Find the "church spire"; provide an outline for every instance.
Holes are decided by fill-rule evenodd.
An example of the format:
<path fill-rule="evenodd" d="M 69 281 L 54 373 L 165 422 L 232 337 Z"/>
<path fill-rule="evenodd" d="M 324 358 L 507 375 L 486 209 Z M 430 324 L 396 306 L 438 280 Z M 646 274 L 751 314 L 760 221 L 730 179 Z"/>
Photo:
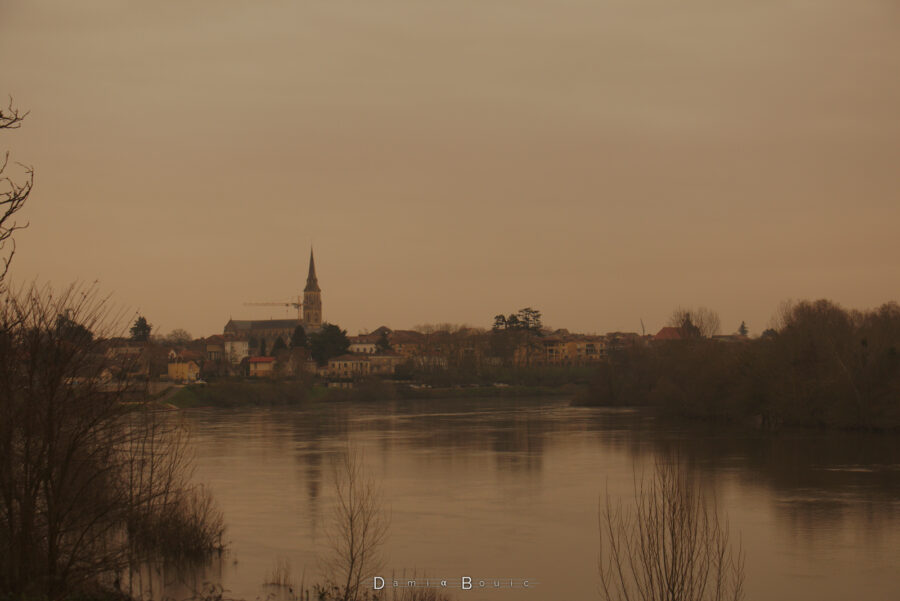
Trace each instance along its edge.
<path fill-rule="evenodd" d="M 306 286 L 303 292 L 320 292 L 320 289 L 318 285 L 315 269 L 313 251 L 312 246 L 310 252 L 309 268 Z"/>
<path fill-rule="evenodd" d="M 315 269 L 313 251 L 311 247 L 310 251 L 309 268 L 306 286 L 303 293 L 302 316 L 303 325 L 307 332 L 318 331 L 322 325 L 322 309 L 321 290 L 318 284 Z"/>

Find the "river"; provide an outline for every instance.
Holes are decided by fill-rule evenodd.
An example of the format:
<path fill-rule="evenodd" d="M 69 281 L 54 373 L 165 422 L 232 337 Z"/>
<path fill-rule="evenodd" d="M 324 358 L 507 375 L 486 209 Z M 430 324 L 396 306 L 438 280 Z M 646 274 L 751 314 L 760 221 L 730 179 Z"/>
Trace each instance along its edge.
<path fill-rule="evenodd" d="M 226 516 L 228 553 L 208 566 L 176 576 L 168 569 L 168 586 L 144 593 L 149 597 L 182 599 L 208 581 L 222 585 L 231 599 L 281 598 L 288 593 L 264 585 L 278 565 L 289 569 L 294 586 L 317 578 L 334 500 L 333 461 L 350 447 L 361 456 L 367 472 L 381 489 L 390 522 L 381 571 L 390 589 L 390 574 L 414 573 L 420 578 L 475 579 L 476 590 L 455 592 L 458 599 L 599 600 L 597 566 L 599 548 L 598 503 L 607 494 L 626 505 L 633 499 L 635 475 L 648 474 L 657 458 L 676 452 L 700 480 L 746 555 L 747 600 L 823 601 L 900 599 L 900 436 L 803 431 L 768 434 L 701 424 L 665 422 L 640 411 L 569 407 L 568 399 L 468 400 L 322 405 L 307 409 L 192 410 L 177 415 L 191 431 L 195 458 L 195 480 L 209 484 Z M 514 579 L 515 589 L 477 590 L 478 579 Z"/>

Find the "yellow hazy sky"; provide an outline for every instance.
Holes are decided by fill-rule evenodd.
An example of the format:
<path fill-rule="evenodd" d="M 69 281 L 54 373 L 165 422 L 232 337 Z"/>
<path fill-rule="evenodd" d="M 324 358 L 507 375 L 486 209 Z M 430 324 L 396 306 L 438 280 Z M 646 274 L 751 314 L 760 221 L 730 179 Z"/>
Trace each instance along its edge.
<path fill-rule="evenodd" d="M 900 4 L 895 0 L 552 0 L 201 0 L 145 2 L 114 0 L 0 0 L 0 92 L 32 112 L 20 130 L 0 133 L 0 149 L 36 169 L 35 189 L 22 215 L 31 227 L 19 233 L 11 281 L 95 281 L 120 304 L 140 310 L 161 334 L 182 327 L 196 336 L 219 333 L 228 318 L 285 317 L 286 309 L 244 307 L 243 302 L 291 299 L 303 289 L 310 245 L 314 245 L 326 319 L 355 332 L 385 324 L 398 329 L 432 321 L 489 326 L 493 315 L 529 306 L 542 310 L 546 325 L 588 332 L 661 328 L 675 306 L 705 305 L 720 312 L 724 332 L 734 331 L 743 319 L 758 334 L 783 299 L 830 298 L 848 307 L 867 308 L 900 297 Z"/>

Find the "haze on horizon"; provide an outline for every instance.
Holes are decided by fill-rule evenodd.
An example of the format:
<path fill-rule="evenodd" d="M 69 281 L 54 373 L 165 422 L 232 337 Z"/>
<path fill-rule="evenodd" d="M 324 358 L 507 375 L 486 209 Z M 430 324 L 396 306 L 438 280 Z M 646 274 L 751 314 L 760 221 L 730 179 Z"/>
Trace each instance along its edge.
<path fill-rule="evenodd" d="M 247 301 L 292 300 L 304 286 L 310 244 L 314 245 L 325 318 L 355 333 L 384 324 L 397 328 L 442 321 L 489 327 L 493 316 L 531 306 L 542 310 L 546 325 L 588 332 L 657 330 L 676 306 L 704 305 L 719 311 L 725 333 L 746 321 L 752 333 L 763 331 L 780 302 L 789 298 L 829 298 L 848 307 L 869 308 L 897 298 L 900 279 L 900 5 L 890 0 L 788 0 L 780 3 L 646 0 L 460 0 L 308 1 L 123 3 L 4 0 L 0 6 L 0 94 L 31 113 L 20 130 L 0 134 L 0 149 L 35 168 L 35 189 L 20 217 L 32 224 L 16 235 L 18 250 L 10 275 L 14 284 L 37 278 L 57 285 L 94 280 L 119 303 L 140 310 L 162 334 L 181 327 L 200 337 L 220 332 L 228 318 L 286 317 L 294 311 L 242 306 Z"/>

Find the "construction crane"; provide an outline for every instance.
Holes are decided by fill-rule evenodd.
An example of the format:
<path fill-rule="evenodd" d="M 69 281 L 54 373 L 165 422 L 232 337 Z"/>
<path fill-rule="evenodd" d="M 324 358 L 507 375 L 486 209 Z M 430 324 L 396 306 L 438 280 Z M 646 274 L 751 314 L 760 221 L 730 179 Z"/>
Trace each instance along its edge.
<path fill-rule="evenodd" d="M 302 297 L 298 296 L 296 301 L 278 302 L 279 301 L 263 302 L 248 302 L 242 303 L 246 306 L 278 306 L 293 307 L 298 310 L 298 320 L 302 320 Z"/>

